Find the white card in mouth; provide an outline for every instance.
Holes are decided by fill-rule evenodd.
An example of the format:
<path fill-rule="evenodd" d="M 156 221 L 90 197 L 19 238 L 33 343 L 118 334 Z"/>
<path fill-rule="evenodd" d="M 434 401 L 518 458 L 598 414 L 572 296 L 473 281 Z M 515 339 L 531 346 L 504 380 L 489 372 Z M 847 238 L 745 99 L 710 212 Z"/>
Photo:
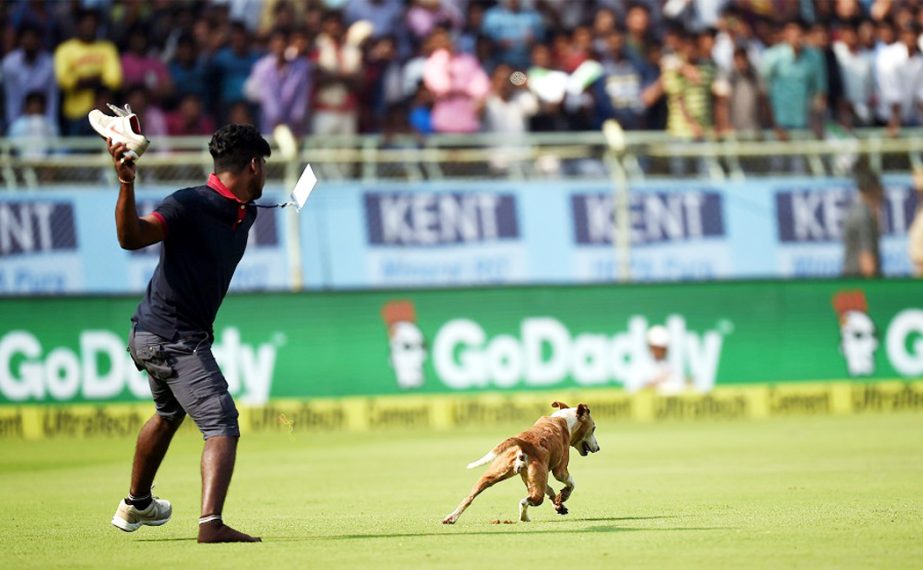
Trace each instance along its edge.
<path fill-rule="evenodd" d="M 305 168 L 294 188 L 291 193 L 290 197 L 297 211 L 301 210 L 306 202 L 310 194 L 316 185 L 317 179 L 310 164 L 307 164 Z"/>

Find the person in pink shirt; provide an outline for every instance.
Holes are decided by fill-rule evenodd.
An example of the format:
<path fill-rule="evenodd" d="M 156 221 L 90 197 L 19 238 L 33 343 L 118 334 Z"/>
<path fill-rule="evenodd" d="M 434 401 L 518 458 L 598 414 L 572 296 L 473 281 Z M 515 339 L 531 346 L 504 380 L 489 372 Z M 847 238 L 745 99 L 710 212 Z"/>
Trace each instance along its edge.
<path fill-rule="evenodd" d="M 126 50 L 121 57 L 123 84 L 125 88 L 140 86 L 146 88 L 156 101 L 163 101 L 173 94 L 173 82 L 169 71 L 165 63 L 150 50 L 147 32 L 143 27 L 135 27 L 128 33 Z"/>
<path fill-rule="evenodd" d="M 435 100 L 432 112 L 432 122 L 436 131 L 442 133 L 466 133 L 475 132 L 480 129 L 480 114 L 485 100 L 490 91 L 490 80 L 476 58 L 468 54 L 455 53 L 450 35 L 445 28 L 437 28 L 430 39 L 434 50 L 424 64 L 423 77 L 425 86 L 434 96 Z"/>

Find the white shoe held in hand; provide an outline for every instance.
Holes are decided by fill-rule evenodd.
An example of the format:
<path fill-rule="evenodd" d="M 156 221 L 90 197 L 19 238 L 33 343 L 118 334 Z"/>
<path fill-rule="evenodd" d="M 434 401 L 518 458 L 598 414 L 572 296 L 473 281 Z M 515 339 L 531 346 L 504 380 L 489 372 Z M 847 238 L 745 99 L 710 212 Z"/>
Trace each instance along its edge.
<path fill-rule="evenodd" d="M 150 144 L 149 140 L 141 134 L 140 120 L 127 104 L 122 109 L 109 103 L 107 106 L 114 112 L 116 116 L 109 116 L 96 109 L 92 110 L 88 116 L 92 128 L 105 139 L 111 139 L 114 144 L 124 144 L 128 149 L 124 154 L 122 160 L 137 161 Z"/>

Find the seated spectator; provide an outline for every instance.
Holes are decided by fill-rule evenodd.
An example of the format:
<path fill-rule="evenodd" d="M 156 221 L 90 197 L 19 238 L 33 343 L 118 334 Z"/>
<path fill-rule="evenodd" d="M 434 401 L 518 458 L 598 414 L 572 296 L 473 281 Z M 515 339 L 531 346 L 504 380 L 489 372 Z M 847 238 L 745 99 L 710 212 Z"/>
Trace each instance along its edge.
<path fill-rule="evenodd" d="M 126 49 L 121 58 L 123 84 L 125 88 L 139 86 L 143 87 L 158 101 L 165 101 L 172 95 L 173 87 L 173 82 L 167 67 L 160 58 L 151 53 L 148 38 L 148 29 L 137 25 L 126 34 Z"/>
<path fill-rule="evenodd" d="M 246 85 L 248 99 L 258 104 L 260 115 L 260 130 L 265 134 L 271 134 L 276 126 L 286 124 L 297 137 L 305 133 L 310 90 L 310 72 L 308 60 L 296 56 L 295 52 L 288 50 L 289 44 L 288 34 L 280 29 L 271 34 L 269 41 L 269 53 L 255 63 Z"/>
<path fill-rule="evenodd" d="M 200 136 L 211 135 L 215 130 L 215 123 L 207 114 L 203 113 L 203 105 L 201 100 L 197 95 L 189 93 L 182 98 L 176 110 L 167 115 L 167 128 L 170 136 Z M 251 118 L 245 114 L 248 107 L 245 103 L 240 102 L 229 109 L 229 122 L 241 124 L 252 124 Z M 244 114 L 240 114 L 239 108 L 243 108 Z"/>
<path fill-rule="evenodd" d="M 804 44 L 804 24 L 798 21 L 792 21 L 785 24 L 782 35 L 783 41 L 767 50 L 763 55 L 760 72 L 767 89 L 773 126 L 778 137 L 784 140 L 789 138 L 788 130 L 808 128 L 811 124 L 813 114 L 821 114 L 826 107 L 827 77 L 823 56 L 814 49 Z"/>
<path fill-rule="evenodd" d="M 93 107 L 95 93 L 101 86 L 114 91 L 122 86 L 122 72 L 118 52 L 114 44 L 108 41 L 96 39 L 99 17 L 97 12 L 90 10 L 84 10 L 77 16 L 76 29 L 77 36 L 61 44 L 56 50 L 54 56 L 55 75 L 62 94 L 62 112 L 65 122 L 65 134 L 71 136 L 92 135 L 93 131 L 86 116 Z"/>
<path fill-rule="evenodd" d="M 223 117 L 227 116 L 230 106 L 234 104 L 245 100 L 244 91 L 244 86 L 253 66 L 259 58 L 259 54 L 251 45 L 251 38 L 244 23 L 234 22 L 231 26 L 230 40 L 228 44 L 216 52 L 207 65 L 207 85 L 212 91 L 211 98 L 217 102 L 219 116 Z"/>
<path fill-rule="evenodd" d="M 11 124 L 9 128 L 9 137 L 18 156 L 29 159 L 41 159 L 49 154 L 53 141 L 59 134 L 57 125 L 47 117 L 46 96 L 43 91 L 32 91 L 26 95 L 22 113 Z"/>
<path fill-rule="evenodd" d="M 348 41 L 340 13 L 330 12 L 324 16 L 321 33 L 316 40 L 315 62 L 316 86 L 313 102 L 312 133 L 316 135 L 352 135 L 358 131 L 358 104 L 357 93 L 362 77 L 362 54 L 359 46 Z"/>
<path fill-rule="evenodd" d="M 486 11 L 482 28 L 482 33 L 493 41 L 500 51 L 500 61 L 511 65 L 517 68 L 524 68 L 528 65 L 531 45 L 537 41 L 541 41 L 544 36 L 544 24 L 539 13 L 532 9 L 523 7 L 521 0 L 502 0 L 500 4 Z"/>
<path fill-rule="evenodd" d="M 920 51 L 919 43 L 920 29 L 915 23 L 909 23 L 900 30 L 898 41 L 881 50 L 876 60 L 875 66 L 880 94 L 877 112 L 878 118 L 883 124 L 887 124 L 888 132 L 892 135 L 896 135 L 902 126 L 917 126 L 921 124 L 921 108 L 923 101 L 923 58 Z"/>
<path fill-rule="evenodd" d="M 44 106 L 47 119 L 53 122 L 57 121 L 58 93 L 55 81 L 53 61 L 51 55 L 42 48 L 41 32 L 39 28 L 29 25 L 20 29 L 18 35 L 18 48 L 4 56 L 2 63 L 3 93 L 4 97 L 6 124 L 11 125 L 24 112 L 26 96 L 30 93 L 37 92 L 44 94 Z"/>
<path fill-rule="evenodd" d="M 873 122 L 872 108 L 875 91 L 874 63 L 872 55 L 860 45 L 857 25 L 853 23 L 842 26 L 839 30 L 839 40 L 834 43 L 834 49 L 841 72 L 844 86 L 844 96 L 846 103 L 846 114 L 841 121 L 848 126 L 870 126 Z"/>
<path fill-rule="evenodd" d="M 443 27 L 455 31 L 459 30 L 464 26 L 465 18 L 456 5 L 450 0 L 413 0 L 407 12 L 406 19 L 407 28 L 416 44 L 420 44 L 433 33 L 437 27 Z"/>
<path fill-rule="evenodd" d="M 168 66 L 172 82 L 175 87 L 175 97 L 181 98 L 188 94 L 194 94 L 204 99 L 207 93 L 206 86 L 206 68 L 204 63 L 197 53 L 195 42 L 191 35 L 186 34 L 179 37 L 173 59 Z"/>
<path fill-rule="evenodd" d="M 466 133 L 475 132 L 480 129 L 479 112 L 490 89 L 490 80 L 475 58 L 467 54 L 456 54 L 447 29 L 439 28 L 432 37 L 434 52 L 426 61 L 424 68 L 424 81 L 427 89 L 433 93 L 435 100 L 432 116 L 433 125 L 438 133 Z"/>

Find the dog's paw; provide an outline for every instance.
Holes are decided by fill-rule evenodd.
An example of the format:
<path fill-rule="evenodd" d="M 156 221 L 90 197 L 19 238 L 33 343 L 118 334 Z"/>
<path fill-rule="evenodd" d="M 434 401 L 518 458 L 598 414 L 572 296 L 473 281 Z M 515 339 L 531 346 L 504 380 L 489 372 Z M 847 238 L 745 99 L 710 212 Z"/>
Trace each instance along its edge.
<path fill-rule="evenodd" d="M 442 524 L 454 524 L 458 520 L 458 516 L 449 515 L 442 520 Z"/>
<path fill-rule="evenodd" d="M 556 505 L 555 508 L 556 512 L 560 515 L 567 515 L 569 512 L 566 506 L 562 504 L 560 505 Z"/>

